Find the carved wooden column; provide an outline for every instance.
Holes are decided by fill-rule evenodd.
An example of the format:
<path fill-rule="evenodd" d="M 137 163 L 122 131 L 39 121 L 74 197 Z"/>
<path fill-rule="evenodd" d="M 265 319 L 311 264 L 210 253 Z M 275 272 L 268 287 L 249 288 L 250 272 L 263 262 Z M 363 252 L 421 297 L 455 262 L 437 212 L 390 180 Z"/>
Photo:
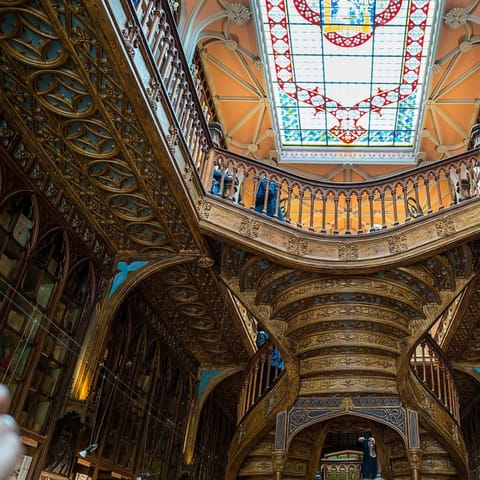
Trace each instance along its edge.
<path fill-rule="evenodd" d="M 421 480 L 421 463 L 422 453 L 421 449 L 407 449 L 407 455 L 409 463 L 409 466 L 411 474 L 411 480 Z"/>
<path fill-rule="evenodd" d="M 286 451 L 282 450 L 272 450 L 272 463 L 274 476 L 274 480 L 282 480 L 284 475 L 285 466 L 287 457 Z"/>
<path fill-rule="evenodd" d="M 472 125 L 470 132 L 470 143 L 469 148 L 471 149 L 475 149 L 479 147 L 480 147 L 480 123 L 479 123 Z"/>

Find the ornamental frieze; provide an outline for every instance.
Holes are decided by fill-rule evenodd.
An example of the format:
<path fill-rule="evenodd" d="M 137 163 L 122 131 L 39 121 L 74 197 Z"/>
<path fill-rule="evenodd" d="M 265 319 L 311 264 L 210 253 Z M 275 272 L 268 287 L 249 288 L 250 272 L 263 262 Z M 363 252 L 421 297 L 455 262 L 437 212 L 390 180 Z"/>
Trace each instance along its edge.
<path fill-rule="evenodd" d="M 364 318 L 372 320 L 381 320 L 395 324 L 400 327 L 408 328 L 408 323 L 401 313 L 393 310 L 383 308 L 379 306 L 371 306 L 350 304 L 342 305 L 327 305 L 318 305 L 314 310 L 306 312 L 302 312 L 289 318 L 289 325 L 293 328 L 319 320 L 330 318 Z"/>
<path fill-rule="evenodd" d="M 390 298 L 385 296 L 378 296 L 364 292 L 351 292 L 327 293 L 329 292 L 299 299 L 274 312 L 275 319 L 282 320 L 286 320 L 294 315 L 303 311 L 315 309 L 320 305 L 330 304 L 363 303 L 368 303 L 377 305 L 381 308 L 388 308 L 400 312 L 409 320 L 426 317 L 420 305 L 408 305 L 394 298 Z"/>
<path fill-rule="evenodd" d="M 405 438 L 406 434 L 406 412 L 402 406 L 398 396 L 386 396 L 356 395 L 354 396 L 342 397 L 338 396 L 332 397 L 299 397 L 289 411 L 285 419 L 287 425 L 286 434 L 288 438 L 292 438 L 295 434 L 309 425 L 316 423 L 325 419 L 346 414 L 357 414 L 374 419 L 391 426 Z"/>
<path fill-rule="evenodd" d="M 373 392 L 393 394 L 399 393 L 398 391 L 395 379 L 367 378 L 353 378 L 349 377 L 347 378 L 327 379 L 329 378 L 304 380 L 301 382 L 300 393 L 303 395 L 326 394 L 338 392 L 341 393 L 349 393 L 353 391 L 360 392 Z"/>
<path fill-rule="evenodd" d="M 435 458 L 437 459 L 427 458 L 428 459 L 422 458 L 422 470 L 425 474 L 438 472 L 439 473 L 446 474 L 451 473 L 449 474 L 456 475 L 457 471 L 450 458 Z"/>
<path fill-rule="evenodd" d="M 301 360 L 300 365 L 300 369 L 303 374 L 320 370 L 335 370 L 343 367 L 348 368 L 356 367 L 364 369 L 378 369 L 393 374 L 396 372 L 394 359 L 390 358 L 366 356 L 345 355 L 333 356 L 329 356 L 321 357 L 317 357 L 310 359 Z"/>
<path fill-rule="evenodd" d="M 325 317 L 329 320 L 319 319 L 315 321 L 312 320 L 305 324 L 294 323 L 289 320 L 289 335 L 298 340 L 308 332 L 314 329 L 318 332 L 325 332 L 329 330 L 335 331 L 340 329 L 353 331 L 358 330 L 375 331 L 373 332 L 400 338 L 408 335 L 409 331 L 407 327 L 401 330 L 396 325 L 386 321 L 380 317 L 367 320 L 362 320 L 346 318 L 343 316 L 337 319 L 330 317 Z"/>
<path fill-rule="evenodd" d="M 349 291 L 372 292 L 379 295 L 398 299 L 410 304 L 418 303 L 420 300 L 419 296 L 415 293 L 406 289 L 403 285 L 395 285 L 379 279 L 373 279 L 368 278 L 342 278 L 344 279 L 331 278 L 323 280 L 317 280 L 301 285 L 292 288 L 286 292 L 282 292 L 278 299 L 274 302 L 274 308 L 280 308 L 294 300 L 307 296 L 311 296 L 331 291 L 334 292 Z"/>
<path fill-rule="evenodd" d="M 298 341 L 297 345 L 300 352 L 303 352 L 311 347 L 318 348 L 325 345 L 338 344 L 347 344 L 360 345 L 364 344 L 373 345 L 394 350 L 399 350 L 398 340 L 385 335 L 371 333 L 357 332 L 324 332 L 326 333 L 313 334 Z"/>

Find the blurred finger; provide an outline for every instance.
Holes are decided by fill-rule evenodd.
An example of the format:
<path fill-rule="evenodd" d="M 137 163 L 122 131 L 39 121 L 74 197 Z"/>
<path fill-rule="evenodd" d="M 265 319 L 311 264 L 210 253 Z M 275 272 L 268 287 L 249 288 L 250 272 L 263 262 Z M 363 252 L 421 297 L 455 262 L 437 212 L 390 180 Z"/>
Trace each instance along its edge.
<path fill-rule="evenodd" d="M 0 479 L 6 479 L 14 470 L 18 459 L 23 450 L 22 444 L 20 443 L 18 435 L 16 432 L 10 432 L 5 434 L 1 434 L 0 444 L 1 442 L 0 451 Z"/>
<path fill-rule="evenodd" d="M 0 413 L 4 413 L 7 412 L 10 404 L 10 394 L 8 389 L 5 385 L 1 384 L 0 385 Z"/>

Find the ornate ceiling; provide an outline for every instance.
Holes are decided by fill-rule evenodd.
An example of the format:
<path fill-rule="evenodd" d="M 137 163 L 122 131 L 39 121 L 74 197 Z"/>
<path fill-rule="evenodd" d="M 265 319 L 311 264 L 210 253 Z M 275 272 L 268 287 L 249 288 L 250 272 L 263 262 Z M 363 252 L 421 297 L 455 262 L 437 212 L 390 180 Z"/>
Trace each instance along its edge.
<path fill-rule="evenodd" d="M 337 164 L 315 165 L 308 163 L 287 164 L 277 155 L 274 129 L 270 112 L 271 99 L 265 83 L 264 72 L 265 66 L 261 57 L 250 3 L 208 2 L 197 0 L 190 0 L 182 10 L 179 23 L 186 42 L 198 37 L 198 47 L 220 120 L 223 125 L 228 149 L 261 160 L 280 164 L 284 168 L 300 170 L 329 179 L 342 181 L 361 180 L 404 168 L 402 165 L 381 165 L 355 164 L 346 166 Z M 434 66 L 431 73 L 424 118 L 420 133 L 421 139 L 417 159 L 420 163 L 449 157 L 463 152 L 468 145 L 470 129 L 478 120 L 480 105 L 480 10 L 479 1 L 447 0 L 444 5 Z"/>

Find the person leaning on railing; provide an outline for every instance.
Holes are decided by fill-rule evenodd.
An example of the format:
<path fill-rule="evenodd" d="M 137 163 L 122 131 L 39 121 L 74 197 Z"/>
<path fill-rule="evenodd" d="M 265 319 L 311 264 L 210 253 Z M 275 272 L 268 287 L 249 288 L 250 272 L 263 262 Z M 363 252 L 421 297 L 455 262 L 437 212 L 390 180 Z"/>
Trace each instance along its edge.
<path fill-rule="evenodd" d="M 18 431 L 18 427 L 14 419 L 9 415 L 7 413 L 10 401 L 10 395 L 8 389 L 5 385 L 0 384 L 0 480 L 5 480 L 10 476 L 14 469 L 18 459 L 23 450 Z"/>
<path fill-rule="evenodd" d="M 224 174 L 221 169 L 217 166 L 215 166 L 212 176 L 212 182 L 210 190 L 212 194 L 217 195 L 224 197 L 229 194 L 231 195 L 235 195 L 237 191 L 238 187 L 238 179 L 235 179 L 235 185 L 232 193 L 231 188 L 233 180 L 233 175 L 228 173 Z M 223 176 L 223 188 L 221 188 L 222 180 Z"/>
<path fill-rule="evenodd" d="M 267 359 L 264 364 L 264 370 L 262 378 L 261 392 L 263 393 L 264 391 L 272 386 L 284 366 L 283 358 L 275 345 L 273 345 L 272 348 L 270 359 Z M 266 344 L 269 339 L 268 335 L 263 329 L 259 329 L 256 340 L 257 347 L 261 348 L 266 345 Z"/>
<path fill-rule="evenodd" d="M 259 184 L 255 200 L 255 210 L 261 213 L 263 213 L 265 205 L 265 196 L 268 196 L 267 200 L 266 209 L 265 213 L 269 216 L 274 217 L 276 212 L 279 220 L 283 221 L 285 220 L 279 201 L 278 209 L 276 208 L 277 204 L 277 197 L 278 187 L 276 181 L 270 180 L 267 188 L 267 178 L 263 175 L 259 183 Z"/>

